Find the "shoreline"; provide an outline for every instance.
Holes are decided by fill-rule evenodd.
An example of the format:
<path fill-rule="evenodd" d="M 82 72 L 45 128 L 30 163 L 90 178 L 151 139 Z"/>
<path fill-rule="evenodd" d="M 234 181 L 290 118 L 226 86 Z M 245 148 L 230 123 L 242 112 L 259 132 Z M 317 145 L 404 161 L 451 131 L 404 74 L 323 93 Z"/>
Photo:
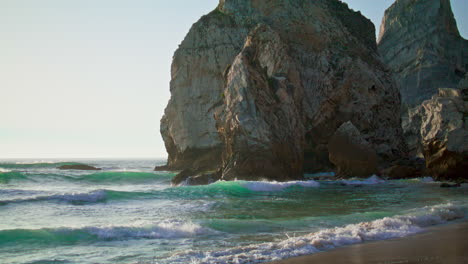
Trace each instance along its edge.
<path fill-rule="evenodd" d="M 271 264 L 303 264 L 316 263 L 339 264 L 343 263 L 352 264 L 370 263 L 375 264 L 398 264 L 402 263 L 409 264 L 416 263 L 420 264 L 424 263 L 433 264 L 457 264 L 468 263 L 468 242 L 466 239 L 468 236 L 468 219 L 457 221 L 427 228 L 424 232 L 400 238 L 356 244 L 318 253 L 307 255 L 266 263 Z"/>

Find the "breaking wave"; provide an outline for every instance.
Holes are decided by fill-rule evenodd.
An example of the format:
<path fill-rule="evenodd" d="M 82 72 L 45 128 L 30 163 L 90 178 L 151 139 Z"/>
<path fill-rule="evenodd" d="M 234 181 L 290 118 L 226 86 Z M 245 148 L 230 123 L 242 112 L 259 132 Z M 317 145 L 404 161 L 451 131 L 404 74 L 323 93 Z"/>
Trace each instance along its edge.
<path fill-rule="evenodd" d="M 340 182 L 346 185 L 373 185 L 378 184 L 385 183 L 385 180 L 382 179 L 375 175 L 374 175 L 369 178 L 364 180 L 343 180 Z"/>
<path fill-rule="evenodd" d="M 266 182 L 258 181 L 248 182 L 244 182 L 240 183 L 242 187 L 243 186 L 252 191 L 267 192 L 281 191 L 285 189 L 293 186 L 308 187 L 317 187 L 321 185 L 317 182 L 312 180 L 309 181 L 301 181 L 279 182 Z"/>
<path fill-rule="evenodd" d="M 169 182 L 173 174 L 167 173 L 144 172 L 115 171 L 92 173 L 94 174 L 76 175 L 69 175 L 62 173 L 42 173 L 32 172 L 6 171 L 4 172 L 0 171 L 0 183 L 8 183 L 15 180 L 20 181 L 28 180 L 33 181 L 48 179 L 77 182 L 83 182 L 103 184 L 108 183 L 114 184 L 115 183 L 127 183 L 131 184 L 146 183 L 154 181 L 167 181 Z"/>
<path fill-rule="evenodd" d="M 45 201 L 50 201 L 70 203 L 70 204 L 79 205 L 104 202 L 112 200 L 132 199 L 143 198 L 147 196 L 151 195 L 151 193 L 141 192 L 129 192 L 106 190 L 95 190 L 95 191 L 80 193 L 58 194 L 47 195 L 13 199 L 7 200 L 0 200 L 0 205 L 4 205 L 16 203 L 38 202 Z"/>
<path fill-rule="evenodd" d="M 145 239 L 157 239 L 186 238 L 217 233 L 218 232 L 191 222 L 175 221 L 165 221 L 154 225 L 144 226 L 96 226 L 73 228 L 68 227 L 56 228 L 0 230 L 0 245 L 12 243 L 66 243 L 73 244 L 85 242 L 116 240 Z"/>
<path fill-rule="evenodd" d="M 301 236 L 295 237 L 290 237 L 282 241 L 245 246 L 210 252 L 192 251 L 174 254 L 169 260 L 171 263 L 256 263 L 276 260 L 315 253 L 339 247 L 368 241 L 383 240 L 393 238 L 402 237 L 420 232 L 425 228 L 431 226 L 466 217 L 467 206 L 453 203 L 449 203 L 433 206 L 429 206 L 409 211 L 405 214 L 391 217 L 387 217 L 369 222 L 365 222 L 327 229 Z"/>
<path fill-rule="evenodd" d="M 25 162 L 5 163 L 0 163 L 0 167 L 6 168 L 9 169 L 17 169 L 36 168 L 54 168 L 66 165 L 83 165 L 82 163 L 72 162 L 60 162 L 40 161 L 35 161 L 31 162 Z"/>

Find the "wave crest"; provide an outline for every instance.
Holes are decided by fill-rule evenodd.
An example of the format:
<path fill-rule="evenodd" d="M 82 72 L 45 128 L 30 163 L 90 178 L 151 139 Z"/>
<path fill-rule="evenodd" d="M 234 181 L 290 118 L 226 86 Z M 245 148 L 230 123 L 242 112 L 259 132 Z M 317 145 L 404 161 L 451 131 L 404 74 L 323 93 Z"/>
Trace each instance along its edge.
<path fill-rule="evenodd" d="M 25 162 L 5 163 L 0 163 L 0 166 L 4 168 L 11 169 L 15 169 L 15 168 L 19 169 L 34 168 L 54 168 L 65 165 L 83 165 L 82 163 L 72 162 L 61 162 L 41 161 L 34 161 L 30 162 Z"/>
<path fill-rule="evenodd" d="M 105 202 L 111 200 L 138 198 L 145 196 L 151 195 L 151 193 L 141 192 L 130 192 L 107 190 L 103 190 L 101 189 L 88 192 L 80 193 L 56 194 L 47 195 L 24 198 L 13 199 L 7 200 L 0 200 L 0 205 L 5 205 L 15 203 L 39 202 L 44 201 L 52 201 L 69 203 L 75 205 L 82 205 L 86 204 L 95 203 Z"/>
<path fill-rule="evenodd" d="M 346 185 L 373 185 L 378 184 L 385 183 L 385 180 L 384 180 L 379 177 L 375 175 L 374 175 L 364 180 L 343 180 L 340 182 Z"/>
<path fill-rule="evenodd" d="M 98 240 L 119 240 L 142 239 L 159 239 L 186 238 L 209 234 L 218 232 L 191 222 L 185 222 L 184 221 L 166 221 L 148 226 L 140 226 L 136 225 L 132 226 L 95 226 L 77 228 L 65 227 L 60 228 L 26 229 L 0 230 L 0 244 L 16 243 L 20 242 L 27 243 L 61 243 L 65 242 L 72 243 L 86 242 L 87 241 L 92 242 Z"/>
<path fill-rule="evenodd" d="M 195 263 L 251 263 L 277 260 L 314 253 L 347 245 L 370 241 L 401 237 L 420 232 L 426 227 L 443 223 L 465 217 L 466 205 L 458 205 L 451 203 L 441 205 L 426 207 L 410 211 L 406 215 L 402 215 L 380 219 L 368 222 L 364 222 L 324 230 L 297 237 L 288 237 L 288 239 L 278 242 L 266 243 L 234 248 L 213 252 L 203 252 L 193 251 L 186 253 L 173 255 L 170 259 L 170 263 L 186 263 L 195 259 L 199 260 Z"/>
<path fill-rule="evenodd" d="M 281 191 L 285 189 L 293 186 L 308 187 L 317 187 L 321 185 L 318 182 L 311 180 L 307 181 L 301 181 L 279 182 L 269 182 L 257 181 L 241 182 L 240 184 L 246 188 L 252 191 L 263 192 L 268 192 Z"/>

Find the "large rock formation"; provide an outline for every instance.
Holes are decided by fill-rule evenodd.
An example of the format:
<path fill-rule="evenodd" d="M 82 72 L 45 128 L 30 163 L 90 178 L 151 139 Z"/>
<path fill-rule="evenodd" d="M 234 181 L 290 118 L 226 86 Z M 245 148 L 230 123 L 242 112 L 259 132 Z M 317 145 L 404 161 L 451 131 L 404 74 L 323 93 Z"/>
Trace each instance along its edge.
<path fill-rule="evenodd" d="M 219 166 L 222 179 L 264 179 L 284 180 L 301 178 L 304 170 L 311 172 L 322 170 L 334 166 L 329 162 L 328 142 L 339 126 L 348 121 L 352 122 L 363 138 L 378 155 L 379 162 L 387 162 L 399 157 L 404 147 L 400 125 L 400 99 L 396 83 L 379 59 L 375 40 L 374 27 L 370 21 L 337 0 L 274 0 L 270 1 L 244 0 L 221 0 L 217 8 L 194 25 L 175 54 L 172 67 L 171 98 L 161 122 L 161 131 L 169 156 L 168 169 L 183 169 L 190 168 L 194 171 L 212 171 Z"/>
<path fill-rule="evenodd" d="M 432 97 L 436 93 L 438 88 L 449 87 L 456 87 L 467 71 L 468 65 L 468 41 L 460 36 L 451 8 L 450 0 L 397 0 L 385 13 L 381 27 L 378 43 L 378 48 L 384 62 L 392 69 L 399 83 L 403 104 L 407 107 L 413 107 Z"/>
<path fill-rule="evenodd" d="M 433 96 L 432 99 L 423 102 L 422 105 L 416 108 L 412 117 L 417 121 L 410 120 L 409 124 L 414 125 L 413 130 L 419 129 L 419 134 L 421 141 L 422 151 L 426 160 L 426 166 L 431 174 L 436 178 L 440 180 L 466 178 L 468 167 L 468 88 L 461 89 L 440 89 L 438 94 Z"/>

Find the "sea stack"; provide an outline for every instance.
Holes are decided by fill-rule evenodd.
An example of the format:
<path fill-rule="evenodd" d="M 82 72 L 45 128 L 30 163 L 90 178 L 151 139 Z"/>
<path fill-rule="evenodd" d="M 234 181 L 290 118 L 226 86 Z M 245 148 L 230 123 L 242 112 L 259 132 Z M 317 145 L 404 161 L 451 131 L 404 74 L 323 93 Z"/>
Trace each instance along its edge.
<path fill-rule="evenodd" d="M 336 168 L 329 159 L 329 141 L 339 127 L 348 122 L 352 123 L 369 152 L 375 152 L 378 165 L 383 166 L 400 157 L 405 148 L 400 125 L 400 99 L 398 87 L 389 71 L 380 60 L 377 50 L 374 25 L 359 13 L 349 9 L 347 5 L 337 0 L 275 0 L 269 1 L 221 0 L 217 8 L 194 24 L 174 55 L 172 67 L 171 98 L 161 121 L 161 131 L 169 156 L 165 169 L 192 171 L 194 175 L 208 171 L 224 180 L 244 179 L 253 180 L 265 179 L 282 181 L 302 178 L 304 172 L 316 172 Z M 184 181 L 179 176 L 178 182 Z"/>
<path fill-rule="evenodd" d="M 468 62 L 468 41 L 460 36 L 451 7 L 450 0 L 397 0 L 391 7 L 386 10 L 382 23 L 378 43 L 378 48 L 384 62 L 392 69 L 399 84 L 403 103 L 406 108 L 414 107 L 438 93 L 438 88 L 456 88 L 467 72 Z"/>

